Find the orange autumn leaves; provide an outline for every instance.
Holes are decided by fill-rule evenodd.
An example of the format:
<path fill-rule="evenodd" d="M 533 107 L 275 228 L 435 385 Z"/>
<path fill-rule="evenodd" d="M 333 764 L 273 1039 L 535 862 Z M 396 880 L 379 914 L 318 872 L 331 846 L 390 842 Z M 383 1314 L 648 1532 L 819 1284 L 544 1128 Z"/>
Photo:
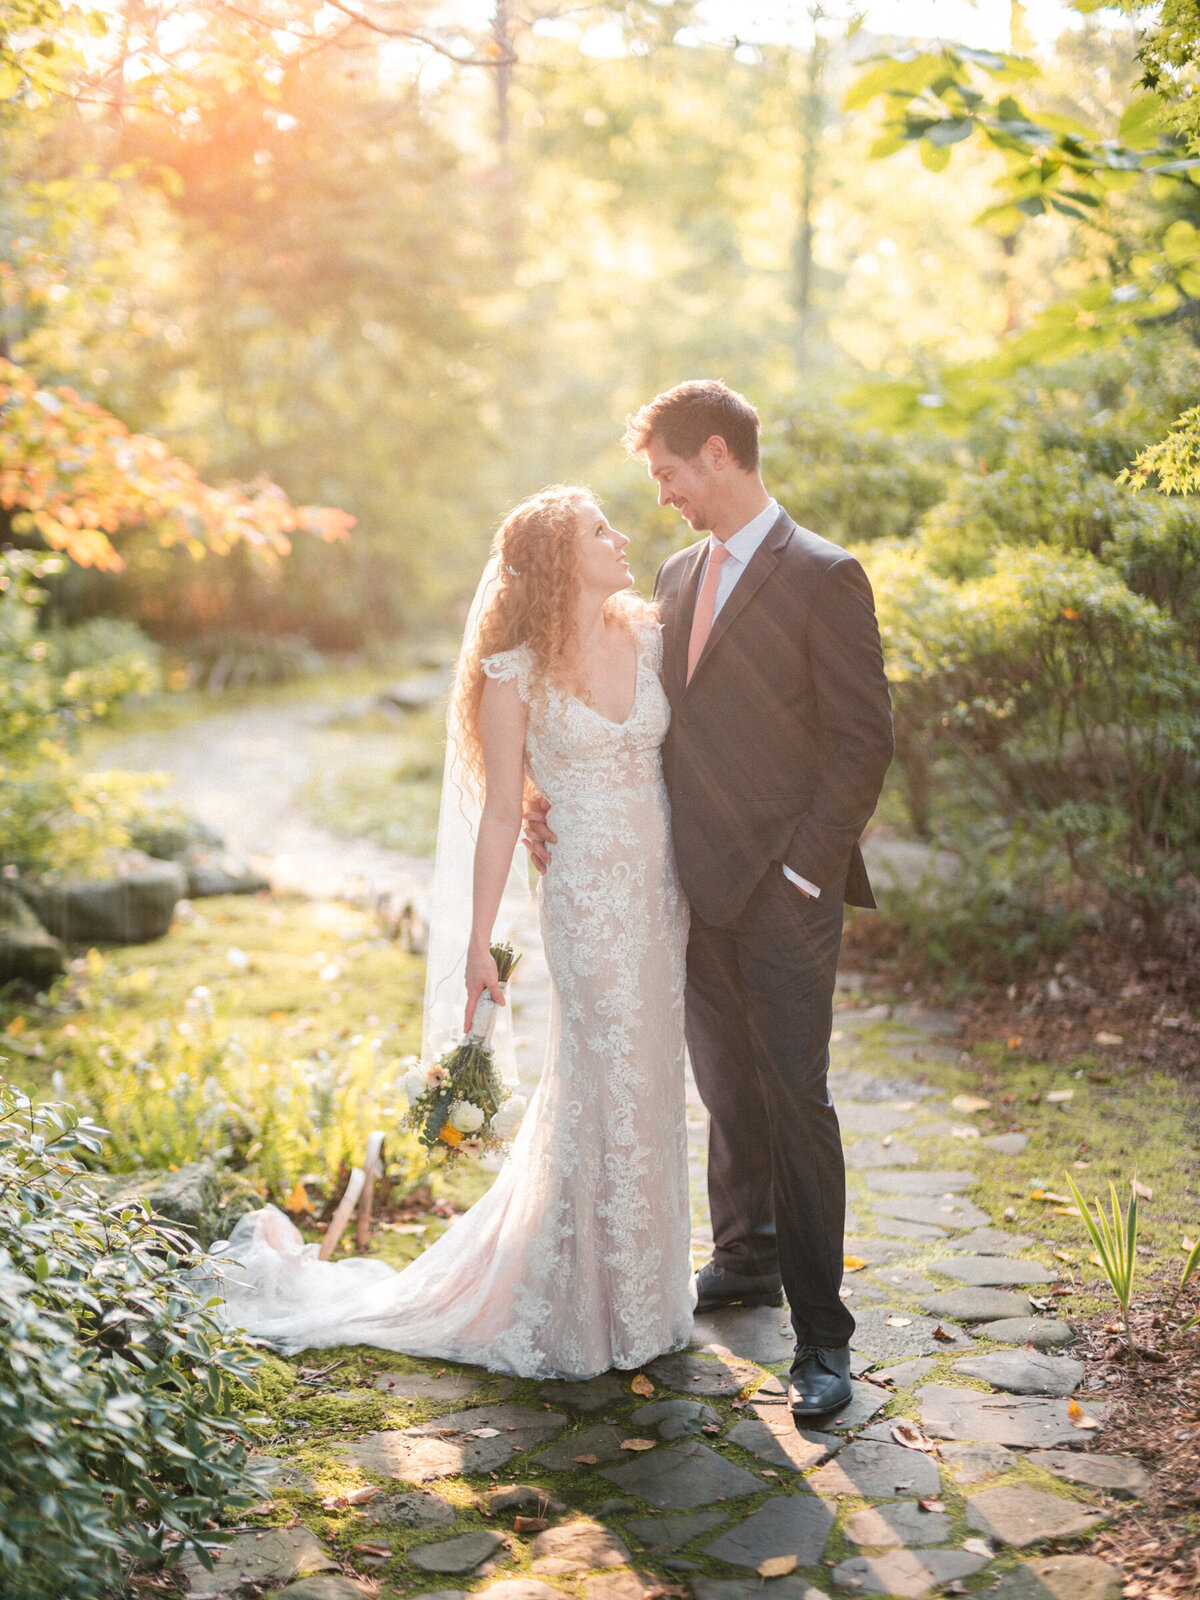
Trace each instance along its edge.
<path fill-rule="evenodd" d="M 28 371 L 0 358 L 0 507 L 15 514 L 18 531 L 37 531 L 51 548 L 63 552 L 79 565 L 119 573 L 127 563 L 112 541 L 121 530 L 151 526 L 160 546 L 184 545 L 195 557 L 227 553 L 236 543 L 246 543 L 270 563 L 289 553 L 291 533 L 303 529 L 327 541 L 347 538 L 356 518 L 334 507 L 294 506 L 280 488 L 265 480 L 248 489 L 211 487 L 155 437 L 133 433 L 112 414 L 66 387 L 42 390 Z"/>

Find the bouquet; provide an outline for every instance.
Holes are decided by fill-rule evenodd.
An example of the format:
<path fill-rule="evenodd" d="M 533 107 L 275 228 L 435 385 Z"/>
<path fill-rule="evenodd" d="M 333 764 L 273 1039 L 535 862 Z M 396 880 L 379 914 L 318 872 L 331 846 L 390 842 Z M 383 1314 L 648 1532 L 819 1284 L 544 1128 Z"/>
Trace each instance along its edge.
<path fill-rule="evenodd" d="M 478 1000 L 472 1024 L 462 1041 L 428 1069 L 416 1065 L 406 1074 L 403 1086 L 410 1105 L 404 1123 L 417 1132 L 419 1142 L 431 1151 L 440 1152 L 449 1163 L 460 1156 L 478 1156 L 504 1147 L 519 1125 L 527 1104 L 523 1096 L 510 1094 L 496 1070 L 490 1045 L 497 1014 L 496 1003 L 486 989 Z M 509 943 L 490 947 L 504 989 L 519 959 Z"/>

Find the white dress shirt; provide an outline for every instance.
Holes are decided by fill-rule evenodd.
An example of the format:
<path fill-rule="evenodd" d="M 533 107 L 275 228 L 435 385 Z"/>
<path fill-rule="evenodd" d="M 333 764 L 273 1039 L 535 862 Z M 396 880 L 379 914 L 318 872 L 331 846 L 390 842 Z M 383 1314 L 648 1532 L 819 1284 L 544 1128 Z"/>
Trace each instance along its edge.
<path fill-rule="evenodd" d="M 780 510 L 778 503 L 772 499 L 764 510 L 758 514 L 748 523 L 724 541 L 726 556 L 719 569 L 713 616 L 714 622 L 752 558 L 777 520 Z M 820 888 L 804 878 L 782 863 L 782 870 L 786 878 L 811 897 L 820 898 Z M 710 550 L 714 540 L 710 534 Z"/>

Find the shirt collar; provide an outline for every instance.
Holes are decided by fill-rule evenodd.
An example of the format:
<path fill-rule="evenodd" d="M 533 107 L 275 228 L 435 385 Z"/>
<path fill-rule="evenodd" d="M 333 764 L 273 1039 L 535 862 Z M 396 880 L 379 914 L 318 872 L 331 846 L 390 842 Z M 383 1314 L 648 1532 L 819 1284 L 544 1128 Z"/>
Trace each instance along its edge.
<path fill-rule="evenodd" d="M 742 565 L 748 563 L 770 531 L 779 514 L 779 505 L 773 498 L 766 508 L 724 542 L 727 554 Z"/>

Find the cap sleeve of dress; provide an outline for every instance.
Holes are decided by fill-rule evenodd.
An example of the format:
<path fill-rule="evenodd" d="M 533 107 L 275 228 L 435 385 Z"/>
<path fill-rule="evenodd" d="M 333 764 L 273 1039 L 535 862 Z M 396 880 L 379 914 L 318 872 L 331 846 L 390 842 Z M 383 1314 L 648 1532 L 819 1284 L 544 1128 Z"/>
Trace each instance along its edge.
<path fill-rule="evenodd" d="M 661 678 L 663 659 L 663 632 L 661 622 L 653 617 L 638 624 L 635 630 L 641 657 Z"/>
<path fill-rule="evenodd" d="M 532 667 L 532 657 L 527 645 L 522 644 L 514 648 L 497 653 L 482 659 L 481 665 L 486 676 L 498 682 L 515 681 L 521 701 L 528 703 L 530 698 L 530 682 Z"/>

